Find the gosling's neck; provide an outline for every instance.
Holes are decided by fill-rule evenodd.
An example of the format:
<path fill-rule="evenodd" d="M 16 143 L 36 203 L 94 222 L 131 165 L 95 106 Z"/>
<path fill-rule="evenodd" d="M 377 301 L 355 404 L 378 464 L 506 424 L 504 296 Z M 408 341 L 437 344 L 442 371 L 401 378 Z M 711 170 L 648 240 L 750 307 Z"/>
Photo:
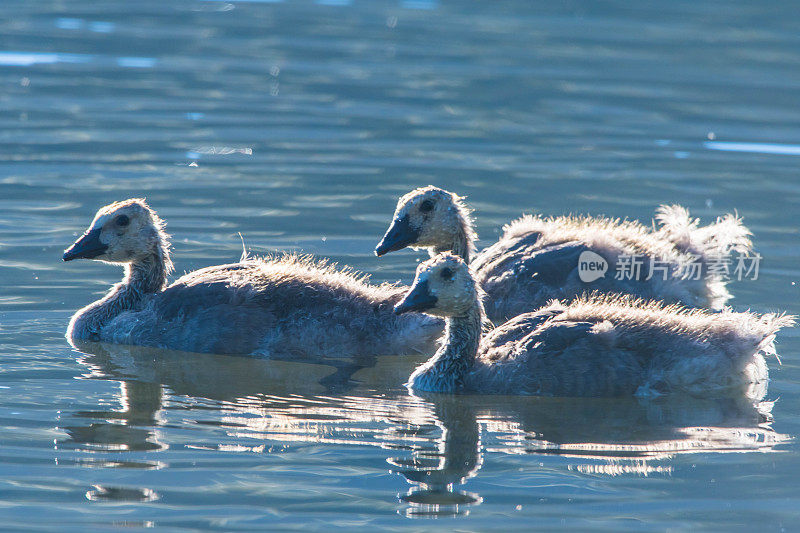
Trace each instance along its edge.
<path fill-rule="evenodd" d="M 165 288 L 169 271 L 171 264 L 167 250 L 157 249 L 152 253 L 145 256 L 132 263 L 125 265 L 125 274 L 123 280 L 119 283 L 114 285 L 108 293 L 101 299 L 83 308 L 72 317 L 67 333 L 67 337 L 89 340 L 103 340 L 101 333 L 102 328 L 111 320 L 123 312 L 138 309 L 147 296 L 161 291 Z"/>
<path fill-rule="evenodd" d="M 125 286 L 128 291 L 140 295 L 153 294 L 159 292 L 165 288 L 167 281 L 167 277 L 169 273 L 170 263 L 167 257 L 162 253 L 155 252 L 138 261 L 125 266 L 126 268 L 125 276 L 121 285 Z"/>
<path fill-rule="evenodd" d="M 441 239 L 441 244 L 430 247 L 428 251 L 430 256 L 434 257 L 439 254 L 445 252 L 449 252 L 460 257 L 468 265 L 475 250 L 475 246 L 474 242 L 476 234 L 469 218 L 459 213 L 456 221 L 451 229 L 450 233 Z"/>
<path fill-rule="evenodd" d="M 463 390 L 467 376 L 474 365 L 481 338 L 481 328 L 483 317 L 483 308 L 477 298 L 465 316 L 446 317 L 445 342 L 431 359 L 422 365 L 411 375 L 408 384 L 411 388 L 421 391 L 453 393 Z"/>

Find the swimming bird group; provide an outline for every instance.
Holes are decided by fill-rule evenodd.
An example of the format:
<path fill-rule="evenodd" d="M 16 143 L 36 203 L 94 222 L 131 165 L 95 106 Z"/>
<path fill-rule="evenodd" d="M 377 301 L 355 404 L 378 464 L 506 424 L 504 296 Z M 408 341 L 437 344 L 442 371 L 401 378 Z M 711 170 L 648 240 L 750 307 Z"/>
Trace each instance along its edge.
<path fill-rule="evenodd" d="M 648 396 L 683 392 L 695 396 L 744 395 L 755 398 L 763 396 L 769 376 L 764 356 L 775 353 L 774 338 L 779 329 L 793 324 L 793 318 L 784 314 L 758 315 L 722 307 L 730 296 L 723 277 L 710 267 L 716 259 L 751 251 L 750 233 L 737 216 L 727 215 L 704 227 L 680 206 L 663 206 L 657 211 L 658 228 L 630 221 L 596 217 L 557 217 L 525 216 L 507 225 L 500 240 L 477 254 L 471 213 L 461 197 L 430 185 L 400 197 L 391 225 L 375 251 L 378 256 L 407 247 L 427 249 L 431 258 L 419 265 L 413 285 L 371 284 L 365 275 L 308 257 L 289 254 L 260 258 L 243 255 L 239 262 L 200 269 L 167 283 L 173 267 L 165 224 L 143 199 L 131 199 L 101 207 L 84 235 L 65 251 L 63 260 L 91 259 L 124 266 L 125 277 L 102 298 L 75 312 L 66 331 L 69 338 L 197 352 L 240 354 L 308 359 L 420 353 L 434 354 L 410 376 L 408 387 L 428 392 L 568 396 Z M 586 283 L 579 275 L 579 258 L 588 252 L 612 265 L 624 257 L 638 257 L 642 270 L 623 279 L 609 274 Z M 656 265 L 660 276 L 644 275 Z"/>

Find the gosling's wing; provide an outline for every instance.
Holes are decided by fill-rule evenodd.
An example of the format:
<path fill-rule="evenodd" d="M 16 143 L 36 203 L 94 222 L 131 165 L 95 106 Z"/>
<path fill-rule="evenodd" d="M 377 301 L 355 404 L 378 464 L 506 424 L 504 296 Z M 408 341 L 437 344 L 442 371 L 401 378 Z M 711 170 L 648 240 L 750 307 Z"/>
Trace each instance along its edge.
<path fill-rule="evenodd" d="M 252 303 L 257 293 L 257 289 L 253 282 L 257 275 L 252 268 L 245 264 L 237 263 L 209 267 L 188 273 L 177 280 L 161 293 L 157 297 L 154 302 L 159 315 L 167 319 L 204 308 L 223 305 L 240 306 Z"/>
<path fill-rule="evenodd" d="M 540 248 L 537 244 L 543 232 L 531 229 L 518 235 L 511 237 L 505 235 L 497 242 L 486 248 L 479 253 L 471 263 L 472 269 L 477 272 L 485 271 L 490 272 L 504 269 L 504 265 L 513 257 L 528 250 Z"/>
<path fill-rule="evenodd" d="M 392 306 L 402 295 L 402 289 L 395 287 L 370 286 L 354 275 L 348 272 L 327 267 L 319 267 L 309 262 L 292 261 L 285 259 L 276 261 L 251 260 L 240 263 L 210 267 L 190 273 L 180 278 L 162 293 L 160 312 L 169 315 L 182 312 L 181 301 L 199 305 L 202 301 L 207 305 L 227 305 L 240 307 L 269 309 L 284 316 L 294 312 L 312 311 L 319 316 L 326 313 L 386 312 L 391 314 Z"/>
<path fill-rule="evenodd" d="M 267 305 L 257 298 L 257 290 L 252 284 L 244 281 L 245 269 L 238 264 L 211 267 L 185 275 L 162 292 L 152 296 L 145 307 L 130 317 L 134 325 L 130 330 L 130 343 L 194 352 L 250 354 L 257 349 L 266 331 L 277 323 L 279 315 L 274 305 Z"/>
<path fill-rule="evenodd" d="M 556 287 L 563 286 L 570 277 L 578 268 L 579 257 L 581 253 L 589 249 L 586 245 L 578 242 L 570 242 L 548 246 L 540 250 L 532 251 L 529 256 L 522 254 L 514 266 L 515 276 L 523 281 L 527 280 Z"/>
<path fill-rule="evenodd" d="M 485 351 L 483 360 L 493 363 L 506 363 L 516 360 L 521 364 L 526 361 L 542 360 L 542 361 L 559 356 L 567 350 L 591 338 L 594 324 L 590 322 L 552 321 L 543 326 L 542 325 L 549 317 L 541 313 L 528 313 L 519 316 L 498 327 L 486 336 L 482 344 Z"/>
<path fill-rule="evenodd" d="M 633 352 L 615 346 L 613 337 L 609 336 L 602 323 L 596 322 L 560 320 L 556 317 L 547 320 L 533 330 L 521 324 L 511 331 L 502 331 L 506 343 L 499 345 L 484 345 L 481 359 L 484 368 L 498 365 L 492 372 L 508 384 L 503 387 L 510 393 L 562 396 L 625 396 L 633 394 L 643 381 L 643 368 Z"/>
<path fill-rule="evenodd" d="M 499 321 L 545 305 L 548 300 L 572 295 L 581 289 L 577 273 L 580 254 L 589 249 L 585 244 L 575 241 L 550 245 L 542 247 L 526 236 L 494 256 L 493 260 L 481 263 L 484 267 L 476 271 L 477 280 L 488 294 L 487 312 L 492 320 Z"/>
<path fill-rule="evenodd" d="M 525 348 L 528 358 L 528 370 L 540 376 L 542 391 L 559 396 L 631 396 L 643 382 L 645 370 L 637 353 L 617 345 L 613 333 L 608 330 L 609 322 L 562 322 L 553 321 L 547 323 L 526 341 Z"/>
<path fill-rule="evenodd" d="M 558 304 L 554 304 L 538 311 L 519 315 L 501 324 L 487 332 L 483 338 L 482 345 L 498 347 L 503 345 L 511 341 L 515 341 L 526 334 L 525 332 L 533 332 L 548 319 L 556 316 L 563 312 L 563 308 Z"/>
<path fill-rule="evenodd" d="M 271 355 L 302 357 L 335 357 L 369 354 L 428 352 L 443 327 L 440 320 L 418 314 L 396 316 L 392 311 L 392 303 L 400 297 L 400 288 L 369 285 L 347 272 L 315 267 L 306 263 L 246 261 L 238 264 L 211 267 L 187 274 L 151 300 L 148 315 L 157 318 L 151 326 L 159 329 L 163 345 L 176 349 L 221 353 L 263 353 Z"/>

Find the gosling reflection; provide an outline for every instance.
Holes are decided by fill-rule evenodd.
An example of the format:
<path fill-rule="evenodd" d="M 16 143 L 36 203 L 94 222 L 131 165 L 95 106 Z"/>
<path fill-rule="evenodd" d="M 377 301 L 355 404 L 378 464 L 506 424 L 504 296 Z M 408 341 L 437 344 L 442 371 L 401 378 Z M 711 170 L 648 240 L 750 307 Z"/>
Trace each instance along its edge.
<path fill-rule="evenodd" d="M 134 381 L 120 382 L 120 409 L 89 411 L 77 411 L 75 417 L 105 420 L 101 422 L 93 422 L 86 426 L 69 426 L 63 427 L 70 437 L 70 441 L 93 449 L 115 451 L 149 451 L 167 448 L 148 428 L 160 424 L 159 416 L 162 406 L 163 391 L 159 385 Z"/>
<path fill-rule="evenodd" d="M 131 381 L 167 386 L 173 394 L 183 395 L 214 400 L 230 400 L 267 392 L 274 394 L 289 394 L 297 392 L 318 393 L 340 393 L 352 389 L 356 384 L 352 376 L 361 370 L 375 365 L 376 358 L 368 357 L 328 361 L 324 364 L 316 365 L 251 357 L 183 352 L 136 346 L 127 346 L 85 341 L 71 341 L 72 346 L 84 354 L 79 361 L 90 369 L 83 377 L 91 379 L 105 379 Z"/>
<path fill-rule="evenodd" d="M 409 505 L 404 511 L 410 517 L 442 516 L 468 514 L 468 506 L 480 503 L 483 498 L 461 487 L 482 467 L 482 453 L 514 453 L 546 456 L 557 455 L 569 459 L 568 469 L 585 474 L 614 476 L 623 475 L 668 475 L 673 470 L 668 460 L 679 453 L 767 452 L 790 439 L 772 430 L 771 402 L 754 403 L 742 398 L 708 400 L 689 398 L 668 398 L 660 400 L 468 396 L 426 394 L 423 401 L 431 406 L 434 421 L 423 420 L 394 430 L 417 440 L 441 432 L 436 446 L 414 445 L 410 456 L 388 459 L 413 487 L 408 493 L 399 498 Z M 481 437 L 483 425 L 485 429 L 483 443 Z"/>
<path fill-rule="evenodd" d="M 507 403 L 487 403 L 482 414 L 487 419 L 487 427 L 496 437 L 498 447 L 509 453 L 519 453 L 566 456 L 576 461 L 569 468 L 580 472 L 613 475 L 670 473 L 670 467 L 659 463 L 678 454 L 745 451 L 772 451 L 775 446 L 787 442 L 788 436 L 777 433 L 770 427 L 772 402 L 754 403 L 743 398 L 718 399 L 712 400 L 686 397 L 649 400 L 625 399 L 535 398 L 516 400 L 506 397 Z"/>
<path fill-rule="evenodd" d="M 433 423 L 415 424 L 403 429 L 404 433 L 411 435 L 429 435 L 438 431 L 440 435 L 434 447 L 422 445 L 416 448 L 410 458 L 391 458 L 387 461 L 396 467 L 396 472 L 403 475 L 413 486 L 406 494 L 399 497 L 401 501 L 408 503 L 405 514 L 410 517 L 467 515 L 469 505 L 479 504 L 482 500 L 479 495 L 462 490 L 458 487 L 477 474 L 482 462 L 481 445 L 481 430 L 472 404 L 463 402 L 461 397 L 437 394 L 424 394 L 424 398 L 433 408 Z"/>
<path fill-rule="evenodd" d="M 398 385 L 418 361 L 394 357 L 381 358 L 359 367 L 340 367 L 238 357 L 170 352 L 149 348 L 87 343 L 76 346 L 85 354 L 79 359 L 87 368 L 84 378 L 119 381 L 119 407 L 74 413 L 77 417 L 91 419 L 90 425 L 66 427 L 72 444 L 86 451 L 133 450 L 157 453 L 166 449 L 171 431 L 210 425 L 222 431 L 194 431 L 197 441 L 185 447 L 226 452 L 278 453 L 303 443 L 377 447 L 396 451 L 387 453 L 392 469 L 412 486 L 400 496 L 403 512 L 412 517 L 463 515 L 486 497 L 469 490 L 470 479 L 479 474 L 484 454 L 526 454 L 539 456 L 527 466 L 533 470 L 556 454 L 574 472 L 595 475 L 662 475 L 670 473 L 669 459 L 677 454 L 751 451 L 768 452 L 789 439 L 771 429 L 771 402 L 752 403 L 744 399 L 710 400 L 671 397 L 658 400 L 481 396 L 429 394 L 414 397 Z M 125 463 L 116 453 L 113 462 L 95 458 L 95 465 L 155 468 L 167 465 L 158 461 Z M 104 491 L 92 495 L 103 499 Z"/>
<path fill-rule="evenodd" d="M 70 437 L 62 445 L 72 445 L 87 451 L 154 451 L 168 448 L 158 433 L 165 424 L 165 403 L 169 402 L 171 410 L 185 409 L 194 410 L 196 415 L 221 413 L 222 420 L 196 420 L 191 423 L 237 428 L 241 425 L 230 413 L 249 414 L 254 412 L 271 419 L 279 418 L 286 405 L 303 405 L 301 396 L 316 397 L 346 392 L 355 386 L 354 373 L 364 370 L 367 376 L 375 364 L 375 357 L 334 361 L 329 365 L 318 365 L 243 357 L 170 351 L 138 346 L 126 346 L 84 341 L 72 341 L 73 347 L 82 353 L 79 360 L 87 369 L 82 378 L 119 381 L 118 407 L 73 413 L 74 417 L 93 420 L 87 425 L 68 425 L 63 428 Z M 102 461 L 98 459 L 92 462 L 104 466 L 155 467 L 165 466 L 160 463 L 136 463 L 121 461 Z M 387 375 L 405 375 L 415 362 L 410 362 Z M 204 409 L 200 404 L 210 400 L 213 404 L 210 409 Z M 271 410 L 278 412 L 273 418 Z M 230 445 L 219 445 L 231 449 Z"/>

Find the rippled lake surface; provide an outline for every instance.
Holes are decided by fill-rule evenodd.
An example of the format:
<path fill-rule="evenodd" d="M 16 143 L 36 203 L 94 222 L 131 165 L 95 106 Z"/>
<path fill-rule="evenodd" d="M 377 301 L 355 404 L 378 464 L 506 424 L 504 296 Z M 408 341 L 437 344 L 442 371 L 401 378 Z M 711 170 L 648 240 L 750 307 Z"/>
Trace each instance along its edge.
<path fill-rule="evenodd" d="M 85 229 L 99 205 L 141 195 L 167 220 L 179 272 L 238 259 L 241 233 L 253 251 L 303 250 L 370 272 L 374 281 L 411 281 L 419 253 L 408 251 L 377 259 L 372 254 L 401 193 L 429 182 L 467 195 L 476 212 L 481 245 L 494 242 L 503 224 L 524 212 L 605 214 L 648 221 L 659 203 L 682 203 L 706 221 L 736 209 L 752 230 L 762 261 L 759 278 L 731 284 L 736 309 L 798 311 L 800 176 L 800 40 L 793 2 L 526 2 L 476 3 L 452 0 L 184 1 L 5 1 L 0 28 L 0 463 L 0 530 L 72 530 L 160 527 L 173 530 L 343 529 L 486 530 L 797 530 L 800 526 L 800 335 L 790 328 L 779 335 L 780 362 L 770 359 L 769 405 L 678 398 L 649 401 L 483 397 L 411 396 L 401 384 L 421 358 L 379 357 L 360 366 L 303 364 L 94 344 L 72 348 L 63 337 L 70 313 L 101 295 L 121 274 L 117 267 L 89 262 L 61 263 L 61 252 Z"/>

